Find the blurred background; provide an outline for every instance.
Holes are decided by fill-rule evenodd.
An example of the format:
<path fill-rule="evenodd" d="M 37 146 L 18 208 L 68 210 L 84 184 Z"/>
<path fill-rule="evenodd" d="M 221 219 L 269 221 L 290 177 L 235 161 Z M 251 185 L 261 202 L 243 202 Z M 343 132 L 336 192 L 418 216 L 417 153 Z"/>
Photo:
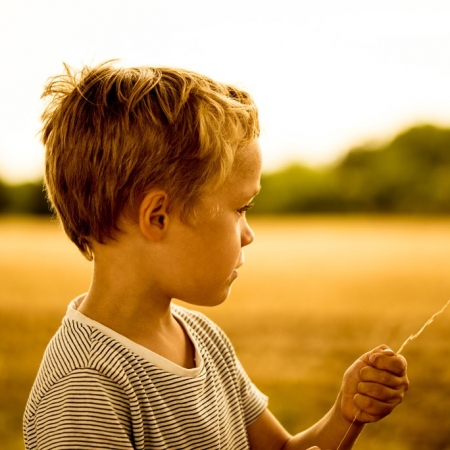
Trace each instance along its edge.
<path fill-rule="evenodd" d="M 251 378 L 270 398 L 270 407 L 292 433 L 311 425 L 333 404 L 344 370 L 362 353 L 383 342 L 396 348 L 450 298 L 450 3 L 443 0 L 346 0 L 264 1 L 148 0 L 108 1 L 4 0 L 0 5 L 0 356 L 0 447 L 10 450 L 22 449 L 21 416 L 45 346 L 58 327 L 69 300 L 89 287 L 91 265 L 77 252 L 50 215 L 42 188 L 44 151 L 39 141 L 40 116 L 45 105 L 40 96 L 47 79 L 62 72 L 64 62 L 76 68 L 119 57 L 123 65 L 163 65 L 184 67 L 245 88 L 253 95 L 260 109 L 264 160 L 263 188 L 249 216 L 258 238 L 246 253 L 246 263 L 227 303 L 205 312 L 226 330 Z M 384 421 L 367 427 L 355 448 L 395 450 L 412 449 L 450 449 L 450 423 L 449 312 L 445 313 L 403 352 L 408 359 L 412 387 L 403 405 Z"/>

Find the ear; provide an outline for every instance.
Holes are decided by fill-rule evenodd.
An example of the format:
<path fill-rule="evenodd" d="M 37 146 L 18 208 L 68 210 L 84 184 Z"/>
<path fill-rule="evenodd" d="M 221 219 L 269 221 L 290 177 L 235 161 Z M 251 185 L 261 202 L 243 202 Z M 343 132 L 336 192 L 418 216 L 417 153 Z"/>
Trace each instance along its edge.
<path fill-rule="evenodd" d="M 168 209 L 168 196 L 166 192 L 161 190 L 155 190 L 146 194 L 140 205 L 139 214 L 139 226 L 142 233 L 150 240 L 156 242 L 162 239 L 167 230 L 169 220 Z"/>

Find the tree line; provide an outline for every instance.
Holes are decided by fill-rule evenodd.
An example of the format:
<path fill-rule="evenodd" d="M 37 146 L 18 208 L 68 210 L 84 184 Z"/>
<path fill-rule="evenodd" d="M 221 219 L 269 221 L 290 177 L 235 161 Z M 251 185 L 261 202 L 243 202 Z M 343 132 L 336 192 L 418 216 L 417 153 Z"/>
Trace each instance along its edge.
<path fill-rule="evenodd" d="M 368 144 L 351 149 L 342 159 L 327 167 L 313 168 L 298 164 L 293 164 L 280 171 L 264 174 L 261 181 L 262 189 L 255 202 L 253 213 L 270 214 L 315 213 L 390 213 L 413 214 L 443 214 L 450 213 L 450 128 L 442 128 L 430 125 L 423 125 L 410 128 L 399 134 L 391 142 L 380 144 Z"/>
<path fill-rule="evenodd" d="M 34 182 L 30 182 L 19 184 L 10 185 L 0 180 L 0 214 L 16 214 L 47 215 L 51 214 L 50 208 L 45 195 L 42 180 L 38 180 Z"/>
<path fill-rule="evenodd" d="M 281 170 L 271 173 L 263 173 L 261 182 L 262 189 L 251 212 L 255 214 L 346 213 L 450 214 L 450 129 L 429 125 L 411 127 L 399 134 L 388 143 L 363 145 L 349 150 L 343 158 L 326 167 L 314 168 L 299 164 L 292 164 Z M 19 214 L 50 214 L 50 209 L 44 193 L 42 180 L 16 185 L 9 185 L 0 180 L 0 213 Z"/>

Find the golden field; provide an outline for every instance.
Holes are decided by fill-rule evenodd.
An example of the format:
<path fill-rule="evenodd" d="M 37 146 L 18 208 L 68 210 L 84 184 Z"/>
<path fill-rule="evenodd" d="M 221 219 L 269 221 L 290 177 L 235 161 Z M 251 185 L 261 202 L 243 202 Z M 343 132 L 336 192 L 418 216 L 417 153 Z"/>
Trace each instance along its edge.
<path fill-rule="evenodd" d="M 229 335 L 244 366 L 254 381 L 269 396 L 271 410 L 291 432 L 300 431 L 324 414 L 334 401 L 345 369 L 362 353 L 381 343 L 386 343 L 395 350 L 450 298 L 450 218 L 396 218 L 356 217 L 250 218 L 257 238 L 246 251 L 246 264 L 241 268 L 230 297 L 224 305 L 204 311 L 222 326 Z M 91 263 L 85 261 L 56 224 L 44 219 L 2 218 L 0 225 L 0 448 L 6 450 L 23 449 L 21 434 L 21 418 L 27 397 L 46 344 L 57 328 L 69 301 L 89 287 Z M 408 344 L 403 353 L 408 360 L 411 388 L 403 404 L 389 417 L 378 423 L 367 426 L 355 447 L 362 450 L 435 450 L 450 450 L 450 310 L 446 310 L 418 339 Z"/>

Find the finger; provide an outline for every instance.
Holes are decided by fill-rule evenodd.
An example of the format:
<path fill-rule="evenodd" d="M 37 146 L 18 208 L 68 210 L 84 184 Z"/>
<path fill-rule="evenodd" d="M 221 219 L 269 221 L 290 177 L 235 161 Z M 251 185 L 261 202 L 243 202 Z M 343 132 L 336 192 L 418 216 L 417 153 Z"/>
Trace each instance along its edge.
<path fill-rule="evenodd" d="M 373 353 L 369 356 L 368 361 L 370 365 L 377 368 L 382 370 L 386 370 L 395 374 L 401 376 L 405 374 L 407 369 L 407 363 L 405 358 L 401 355 L 392 355 L 390 352 L 392 351 L 385 351 Z"/>
<path fill-rule="evenodd" d="M 371 421 L 376 421 L 382 418 L 391 413 L 394 408 L 400 403 L 400 401 L 396 402 L 388 403 L 366 396 L 367 395 L 356 394 L 354 398 L 354 404 L 362 412 L 357 420 L 361 420 L 364 415 L 369 416 Z"/>
<path fill-rule="evenodd" d="M 360 377 L 361 381 L 368 382 L 377 383 L 389 387 L 393 389 L 408 389 L 409 385 L 408 379 L 406 375 L 400 376 L 395 375 L 388 371 L 384 370 L 380 370 L 376 368 L 369 366 L 364 366 L 360 371 Z"/>
<path fill-rule="evenodd" d="M 384 344 L 383 344 L 376 347 L 367 353 L 366 352 L 366 356 L 370 356 L 371 354 L 378 353 L 385 353 L 392 356 L 395 355 L 395 352 L 388 346 Z"/>
<path fill-rule="evenodd" d="M 375 399 L 387 403 L 393 403 L 397 405 L 403 401 L 405 390 L 401 389 L 394 389 L 378 383 L 364 382 L 358 383 L 358 392 L 361 394 Z"/>

